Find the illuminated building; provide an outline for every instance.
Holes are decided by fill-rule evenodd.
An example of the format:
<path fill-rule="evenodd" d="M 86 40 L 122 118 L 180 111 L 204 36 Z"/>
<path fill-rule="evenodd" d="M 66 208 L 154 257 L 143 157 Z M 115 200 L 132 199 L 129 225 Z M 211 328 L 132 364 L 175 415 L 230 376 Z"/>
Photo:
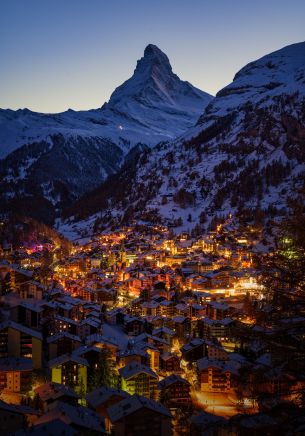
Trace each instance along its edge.
<path fill-rule="evenodd" d="M 61 384 L 66 384 L 75 390 L 78 394 L 83 395 L 87 390 L 87 368 L 89 364 L 87 360 L 78 356 L 74 355 L 65 354 L 58 357 L 49 361 L 49 367 L 51 370 L 52 375 L 51 376 L 52 381 Z"/>
<path fill-rule="evenodd" d="M 157 386 L 158 376 L 152 369 L 145 365 L 139 364 L 136 362 L 132 362 L 127 365 L 119 369 L 119 371 L 121 378 L 121 388 L 130 394 L 134 394 L 136 393 L 152 399 L 156 398 L 157 390 Z"/>

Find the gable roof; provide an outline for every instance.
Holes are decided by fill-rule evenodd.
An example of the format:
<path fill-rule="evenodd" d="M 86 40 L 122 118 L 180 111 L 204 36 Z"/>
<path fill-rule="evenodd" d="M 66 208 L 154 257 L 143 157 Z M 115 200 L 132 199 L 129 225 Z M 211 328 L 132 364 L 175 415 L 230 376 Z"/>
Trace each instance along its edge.
<path fill-rule="evenodd" d="M 127 380 L 134 376 L 138 374 L 144 373 L 152 377 L 157 379 L 158 377 L 156 373 L 149 367 L 145 365 L 140 364 L 135 361 L 133 361 L 121 368 L 119 370 L 120 375 L 126 380 Z"/>
<path fill-rule="evenodd" d="M 78 396 L 73 389 L 72 390 L 69 386 L 53 382 L 49 382 L 35 388 L 34 390 L 36 394 L 40 397 L 42 401 L 55 400 L 63 396 L 67 396 L 71 397 L 78 398 Z"/>
<path fill-rule="evenodd" d="M 104 418 L 88 408 L 80 406 L 75 407 L 63 402 L 57 401 L 49 406 L 49 410 L 43 415 L 35 422 L 36 425 L 45 423 L 59 419 L 65 423 L 73 427 L 96 431 L 101 434 L 105 434 Z"/>
<path fill-rule="evenodd" d="M 103 386 L 99 388 L 94 390 L 86 395 L 86 399 L 91 406 L 95 408 L 109 400 L 112 396 L 120 396 L 123 398 L 122 399 L 126 398 L 130 396 L 127 392 L 119 389 L 110 388 L 105 386 Z"/>
<path fill-rule="evenodd" d="M 164 378 L 163 380 L 159 381 L 158 386 L 159 389 L 167 388 L 169 386 L 175 383 L 179 382 L 190 386 L 190 384 L 186 379 L 181 377 L 181 376 L 175 374 L 171 374 L 170 376 Z"/>
<path fill-rule="evenodd" d="M 112 423 L 116 422 L 137 411 L 143 408 L 146 408 L 160 414 L 164 415 L 169 418 L 173 417 L 172 416 L 169 410 L 159 403 L 155 401 L 139 395 L 135 394 L 131 396 L 110 407 L 107 409 L 110 419 Z"/>

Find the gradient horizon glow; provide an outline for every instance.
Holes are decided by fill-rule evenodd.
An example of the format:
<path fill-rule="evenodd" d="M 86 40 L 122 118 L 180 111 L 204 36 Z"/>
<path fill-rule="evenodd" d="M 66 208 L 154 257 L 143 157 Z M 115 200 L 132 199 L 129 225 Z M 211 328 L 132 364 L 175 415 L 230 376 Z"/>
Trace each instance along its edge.
<path fill-rule="evenodd" d="M 138 60 L 143 54 L 145 46 L 149 43 L 155 44 L 168 55 L 174 72 L 182 79 L 207 92 L 214 94 L 225 85 L 231 82 L 236 72 L 247 63 L 284 46 L 305 40 L 305 2 L 301 0 L 282 1 L 278 0 L 230 0 L 65 0 L 0 0 L 0 107 L 13 109 L 24 108 L 42 112 L 60 112 L 69 108 L 80 110 L 101 107 L 109 98 L 114 89 L 131 76 Z"/>

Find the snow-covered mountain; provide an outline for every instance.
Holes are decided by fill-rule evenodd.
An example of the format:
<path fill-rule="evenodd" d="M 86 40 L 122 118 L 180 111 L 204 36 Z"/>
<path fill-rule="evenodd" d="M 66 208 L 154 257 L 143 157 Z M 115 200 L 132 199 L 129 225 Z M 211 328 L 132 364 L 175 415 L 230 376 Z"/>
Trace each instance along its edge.
<path fill-rule="evenodd" d="M 82 214 L 77 214 L 76 208 L 70 211 L 80 219 L 91 214 L 91 223 L 97 222 L 96 227 L 128 221 L 133 218 L 167 223 L 183 228 L 191 228 L 200 223 L 208 222 L 216 216 L 246 212 L 253 216 L 272 216 L 286 212 L 286 200 L 295 195 L 304 182 L 305 170 L 305 43 L 298 43 L 281 49 L 247 65 L 238 72 L 230 85 L 221 90 L 206 108 L 196 125 L 174 141 L 163 143 L 144 153 L 132 171 L 124 167 L 116 178 L 116 188 L 111 188 L 109 181 L 77 204 L 78 210 L 82 209 Z"/>
<path fill-rule="evenodd" d="M 182 81 L 173 73 L 167 56 L 155 45 L 147 45 L 144 55 L 139 61 L 132 77 L 114 91 L 108 103 L 104 104 L 100 109 L 76 112 L 72 110 L 57 114 L 44 114 L 32 112 L 27 109 L 14 111 L 0 109 L 0 173 L 2 181 L 0 189 L 7 210 L 13 202 L 18 210 L 17 204 L 27 196 L 38 196 L 47 208 L 51 203 L 56 207 L 61 207 L 85 192 L 95 187 L 109 175 L 118 171 L 126 155 L 140 143 L 151 147 L 161 141 L 175 138 L 195 123 L 205 107 L 211 101 L 212 96 L 195 88 L 187 82 Z"/>

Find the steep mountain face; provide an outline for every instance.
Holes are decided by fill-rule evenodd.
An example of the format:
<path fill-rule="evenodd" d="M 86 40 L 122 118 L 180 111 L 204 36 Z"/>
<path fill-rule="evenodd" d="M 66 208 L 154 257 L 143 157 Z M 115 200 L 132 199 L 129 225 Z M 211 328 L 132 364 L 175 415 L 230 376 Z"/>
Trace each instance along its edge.
<path fill-rule="evenodd" d="M 177 75 L 173 73 L 168 57 L 154 45 L 148 45 L 145 50 L 144 55 L 138 62 L 133 76 L 114 91 L 109 102 L 103 109 L 113 114 L 128 114 L 130 118 L 142 126 L 149 138 L 141 140 L 146 144 L 155 143 L 165 140 L 173 139 L 183 133 L 195 123 L 211 99 L 210 95 L 194 87 L 188 82 L 181 81 Z M 125 124 L 122 122 L 123 130 Z"/>
<path fill-rule="evenodd" d="M 38 196 L 46 209 L 59 209 L 84 193 L 96 187 L 108 176 L 118 171 L 128 153 L 133 154 L 134 147 L 140 143 L 150 147 L 162 140 L 175 138 L 195 123 L 205 107 L 212 99 L 210 95 L 195 88 L 187 82 L 183 82 L 173 73 L 167 56 L 155 46 L 150 45 L 145 49 L 144 57 L 139 60 L 133 76 L 114 91 L 108 103 L 100 109 L 76 112 L 71 110 L 58 114 L 43 114 L 32 112 L 27 109 L 15 111 L 9 110 L 0 110 L 0 173 L 1 177 L 0 190 L 2 204 L 5 210 L 16 209 L 30 198 Z"/>
<path fill-rule="evenodd" d="M 270 216 L 286 213 L 286 200 L 295 195 L 304 182 L 305 170 L 305 43 L 299 43 L 284 48 L 247 65 L 238 72 L 230 85 L 221 90 L 206 108 L 196 125 L 184 135 L 173 142 L 162 143 L 143 155 L 131 175 L 125 167 L 117 178 L 122 190 L 111 191 L 109 184 L 105 184 L 77 205 L 90 216 L 96 213 L 97 227 L 124 222 L 134 218 L 155 221 L 159 220 L 181 228 L 192 228 L 197 224 L 211 221 L 216 216 L 224 216 L 247 210 L 253 215 Z M 104 198 L 103 192 L 107 192 L 108 199 Z M 78 215 L 80 220 L 85 217 L 84 211 L 82 216 Z M 75 208 L 71 213 L 77 215 Z"/>

